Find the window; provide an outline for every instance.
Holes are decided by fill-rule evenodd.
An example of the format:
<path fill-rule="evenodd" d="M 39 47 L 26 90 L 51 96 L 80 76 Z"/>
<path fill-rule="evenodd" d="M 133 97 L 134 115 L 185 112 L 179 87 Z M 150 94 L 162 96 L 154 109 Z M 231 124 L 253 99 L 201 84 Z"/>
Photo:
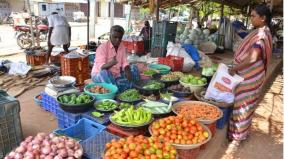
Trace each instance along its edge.
<path fill-rule="evenodd" d="M 44 3 L 42 6 L 42 11 L 46 11 L 47 9 L 46 5 Z"/>

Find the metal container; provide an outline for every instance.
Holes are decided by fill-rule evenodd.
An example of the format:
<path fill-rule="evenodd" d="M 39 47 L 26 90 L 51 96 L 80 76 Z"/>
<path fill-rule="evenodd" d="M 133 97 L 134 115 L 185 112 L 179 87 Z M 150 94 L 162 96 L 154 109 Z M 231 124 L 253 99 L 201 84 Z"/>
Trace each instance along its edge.
<path fill-rule="evenodd" d="M 49 84 L 50 83 L 55 87 L 63 88 L 64 87 L 70 87 L 74 85 L 76 81 L 76 78 L 72 76 L 57 76 L 52 78 L 49 80 Z"/>

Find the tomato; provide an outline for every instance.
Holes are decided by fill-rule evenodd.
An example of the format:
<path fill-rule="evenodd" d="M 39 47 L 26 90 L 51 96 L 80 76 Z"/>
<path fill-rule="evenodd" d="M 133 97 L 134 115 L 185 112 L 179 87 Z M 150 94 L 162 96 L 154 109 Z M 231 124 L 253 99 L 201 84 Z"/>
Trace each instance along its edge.
<path fill-rule="evenodd" d="M 144 155 L 147 156 L 151 154 L 151 151 L 148 149 L 144 151 Z"/>
<path fill-rule="evenodd" d="M 189 134 L 188 137 L 189 140 L 193 139 L 194 135 L 193 137 L 193 134 Z"/>
<path fill-rule="evenodd" d="M 136 146 L 135 150 L 137 153 L 141 153 L 142 151 L 142 146 L 141 145 L 137 145 L 137 148 Z"/>
<path fill-rule="evenodd" d="M 170 139 L 175 140 L 177 136 L 174 134 L 173 133 L 170 137 Z"/>
<path fill-rule="evenodd" d="M 182 139 L 182 135 L 177 135 L 177 139 L 180 139 L 178 140 Z"/>
<path fill-rule="evenodd" d="M 153 154 L 151 154 L 150 157 L 150 159 L 157 159 L 157 156 Z"/>
<path fill-rule="evenodd" d="M 186 143 L 187 144 L 192 144 L 192 141 L 191 140 L 187 140 Z"/>
<path fill-rule="evenodd" d="M 196 121 L 194 120 L 190 120 L 190 123 L 193 125 L 197 124 L 196 123 Z"/>
<path fill-rule="evenodd" d="M 167 125 L 166 128 L 167 130 L 171 130 L 172 129 L 172 125 Z"/>
<path fill-rule="evenodd" d="M 170 155 L 169 152 L 163 152 L 163 158 L 166 159 L 170 159 Z"/>
<path fill-rule="evenodd" d="M 154 122 L 156 123 L 153 123 L 153 129 L 159 129 L 160 127 L 159 123 L 158 122 Z"/>
<path fill-rule="evenodd" d="M 138 153 L 135 151 L 130 151 L 129 156 L 133 158 L 138 157 Z"/>
<path fill-rule="evenodd" d="M 153 132 L 152 132 L 154 136 L 159 136 L 159 131 L 157 130 L 153 130 Z"/>
<path fill-rule="evenodd" d="M 113 145 L 111 143 L 107 143 L 106 146 L 107 150 L 108 149 Z"/>
<path fill-rule="evenodd" d="M 188 123 L 185 121 L 182 122 L 182 127 L 185 128 L 188 126 Z"/>
<path fill-rule="evenodd" d="M 165 122 L 167 125 L 171 124 L 171 120 L 167 119 L 166 118 Z"/>
<path fill-rule="evenodd" d="M 163 129 L 160 129 L 159 133 L 162 135 L 163 135 L 167 132 Z"/>
<path fill-rule="evenodd" d="M 129 147 L 130 150 L 134 150 L 136 148 L 136 144 L 135 143 L 131 143 L 130 142 Z"/>
<path fill-rule="evenodd" d="M 209 137 L 209 133 L 206 131 L 203 132 L 204 137 L 208 138 Z"/>

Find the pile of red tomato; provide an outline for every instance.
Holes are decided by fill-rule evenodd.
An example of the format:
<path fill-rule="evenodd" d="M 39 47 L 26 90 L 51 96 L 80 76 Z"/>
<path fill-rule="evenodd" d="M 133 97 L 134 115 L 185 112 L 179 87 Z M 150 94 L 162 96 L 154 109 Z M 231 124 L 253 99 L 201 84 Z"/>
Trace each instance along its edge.
<path fill-rule="evenodd" d="M 131 136 L 126 138 L 122 138 L 117 140 L 113 140 L 110 142 L 106 144 L 106 150 L 104 155 L 104 159 L 176 159 L 177 155 L 177 152 L 175 148 L 169 143 L 165 142 L 161 142 L 161 140 L 157 138 L 153 137 L 148 138 L 144 136 L 140 135 L 135 137 Z"/>
<path fill-rule="evenodd" d="M 153 123 L 150 128 L 151 130 L 152 136 L 157 137 L 162 140 L 170 143 L 177 144 L 184 144 L 191 145 L 201 143 L 205 141 L 209 136 L 209 132 L 204 129 L 200 123 L 194 120 L 187 119 L 181 116 L 169 116 L 169 117 L 161 119 L 158 120 Z"/>

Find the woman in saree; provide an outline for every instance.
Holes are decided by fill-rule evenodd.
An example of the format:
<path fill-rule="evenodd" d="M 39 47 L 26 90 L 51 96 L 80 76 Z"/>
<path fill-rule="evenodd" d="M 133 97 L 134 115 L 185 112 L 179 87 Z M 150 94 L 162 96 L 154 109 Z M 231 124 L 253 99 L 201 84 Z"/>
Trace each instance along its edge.
<path fill-rule="evenodd" d="M 253 116 L 257 106 L 265 79 L 265 77 L 272 50 L 272 37 L 270 32 L 269 25 L 271 21 L 271 14 L 270 10 L 267 6 L 262 4 L 263 5 L 257 5 L 251 12 L 251 22 L 255 29 L 248 35 L 244 39 L 236 51 L 234 57 L 234 63 L 233 67 L 229 69 L 231 75 L 237 74 L 244 78 L 244 81 L 238 85 L 235 91 L 235 100 L 232 114 L 229 122 L 228 135 L 229 141 L 234 141 L 234 143 L 239 143 L 247 139 L 249 134 Z"/>

